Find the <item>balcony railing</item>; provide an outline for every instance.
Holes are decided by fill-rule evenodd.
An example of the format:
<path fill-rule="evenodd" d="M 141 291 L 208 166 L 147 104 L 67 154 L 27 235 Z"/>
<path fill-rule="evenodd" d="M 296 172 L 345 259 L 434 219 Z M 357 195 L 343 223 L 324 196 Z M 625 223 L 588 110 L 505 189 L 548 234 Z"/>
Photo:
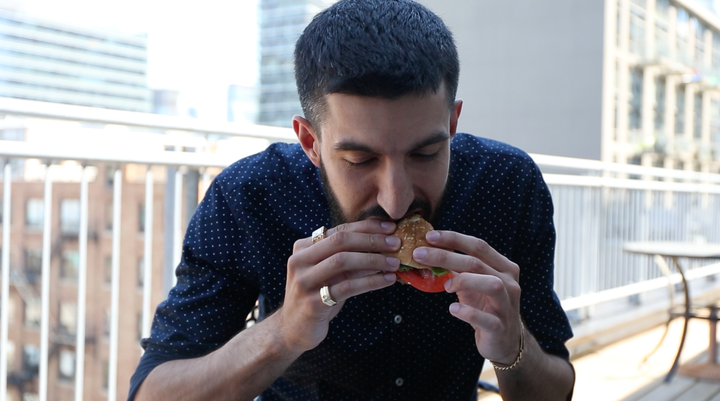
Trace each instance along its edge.
<path fill-rule="evenodd" d="M 95 349 L 91 355 L 108 353 L 105 396 L 112 401 L 123 398 L 134 364 L 128 372 L 119 370 L 120 340 L 132 342 L 139 358 L 138 338 L 148 336 L 154 307 L 165 295 L 166 289 L 156 281 L 170 275 L 180 259 L 185 194 L 202 192 L 216 172 L 238 159 L 239 154 L 214 153 L 227 138 L 244 138 L 250 141 L 295 141 L 290 129 L 225 123 L 207 123 L 191 119 L 5 99 L 0 99 L 0 114 L 51 122 L 59 127 L 68 122 L 83 124 L 98 132 L 142 130 L 163 146 L 123 148 L 112 143 L 95 143 L 91 149 L 75 141 L 59 146 L 29 141 L 0 141 L 0 158 L 4 159 L 2 195 L 2 289 L 0 330 L 0 401 L 6 396 L 8 365 L 9 312 L 10 285 L 14 286 L 19 297 L 39 297 L 41 305 L 37 396 L 42 401 L 48 400 L 49 383 L 48 362 L 58 345 L 54 328 L 63 323 L 57 307 L 49 302 L 70 288 L 77 293 L 74 382 L 75 401 L 96 399 L 96 391 L 85 382 L 86 346 L 106 347 L 101 340 L 88 342 L 88 338 L 104 338 L 103 332 L 109 332 L 108 351 Z M 720 242 L 720 175 L 604 163 L 597 161 L 532 154 L 553 194 L 557 235 L 555 286 L 564 308 L 569 311 L 655 290 L 668 284 L 647 257 L 626 254 L 621 249 L 625 241 L 664 240 Z M 18 278 L 22 259 L 14 244 L 30 240 L 42 245 L 40 286 Z M 60 219 L 52 219 L 58 208 L 57 197 L 70 194 L 79 200 L 79 220 L 71 239 L 61 232 Z M 66 245 L 78 250 L 77 277 L 68 284 L 52 279 L 60 248 Z M 23 208 L 16 200 L 43 197 L 42 231 L 24 230 L 25 216 L 10 213 Z M 106 285 L 109 299 L 109 328 L 87 333 L 103 325 L 97 321 L 96 305 L 88 303 L 88 291 Z M 120 305 L 120 295 L 133 298 L 141 290 L 142 305 L 137 330 L 120 329 L 120 315 L 125 323 L 134 319 L 131 303 Z M 720 273 L 720 264 L 692 265 L 687 275 L 694 279 Z M 159 267 L 158 243 L 167 248 L 169 271 Z M 62 183 L 56 174 L 70 162 L 80 174 L 66 175 Z M 189 191 L 183 177 L 196 170 L 201 178 Z M 102 262 L 89 263 L 89 257 L 98 261 L 103 249 L 110 251 L 106 272 Z M 163 204 L 164 220 L 155 214 L 159 204 Z M 169 149 L 193 148 L 194 152 L 165 151 Z M 135 280 L 121 280 L 121 276 L 137 276 Z M 94 277 L 93 285 L 88 286 L 88 277 Z M 96 213 L 101 206 L 107 213 Z"/>

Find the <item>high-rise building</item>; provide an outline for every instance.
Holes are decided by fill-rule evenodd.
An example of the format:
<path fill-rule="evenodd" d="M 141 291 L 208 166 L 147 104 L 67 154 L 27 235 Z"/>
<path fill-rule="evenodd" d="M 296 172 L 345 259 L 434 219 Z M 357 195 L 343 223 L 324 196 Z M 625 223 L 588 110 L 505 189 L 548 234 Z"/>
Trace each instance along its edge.
<path fill-rule="evenodd" d="M 257 124 L 259 110 L 258 93 L 258 88 L 253 86 L 229 85 L 228 90 L 227 109 L 228 113 L 227 120 L 231 122 L 242 122 L 252 124 Z"/>
<path fill-rule="evenodd" d="M 598 159 L 603 161 L 717 172 L 720 168 L 720 24 L 714 1 L 672 0 L 565 0 L 497 2 L 419 0 L 443 17 L 455 36 L 459 49 L 462 68 L 458 96 L 465 101 L 458 128 L 472 133 L 505 141 L 531 152 Z"/>
<path fill-rule="evenodd" d="M 265 125 L 285 126 L 290 127 L 292 116 L 296 114 L 302 115 L 294 77 L 293 56 L 295 42 L 305 27 L 317 13 L 337 0 L 260 0 L 260 10 L 261 63 L 260 70 L 260 110 L 258 123 Z"/>
<path fill-rule="evenodd" d="M 147 86 L 147 37 L 76 26 L 37 18 L 22 13 L 0 9 L 0 96 L 61 103 L 143 112 L 150 112 L 152 105 L 151 93 Z"/>

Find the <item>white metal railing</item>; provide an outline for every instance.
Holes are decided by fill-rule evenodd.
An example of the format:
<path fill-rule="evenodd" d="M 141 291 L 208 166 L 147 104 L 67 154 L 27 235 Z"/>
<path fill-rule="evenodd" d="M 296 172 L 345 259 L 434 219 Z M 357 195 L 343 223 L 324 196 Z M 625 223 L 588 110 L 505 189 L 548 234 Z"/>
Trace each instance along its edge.
<path fill-rule="evenodd" d="M 720 175 L 605 163 L 598 161 L 532 154 L 541 169 L 553 195 L 558 240 L 556 252 L 556 290 L 567 311 L 652 290 L 667 285 L 650 258 L 622 253 L 622 242 L 632 240 L 703 240 L 720 242 L 720 187 Z M 236 157 L 214 155 L 207 151 L 211 145 L 196 153 L 136 149 L 132 151 L 98 147 L 86 149 L 78 145 L 62 147 L 14 141 L 0 141 L 0 158 L 6 161 L 3 167 L 2 297 L 0 301 L 0 339 L 3 349 L 0 356 L 0 401 L 4 401 L 7 369 L 5 346 L 8 340 L 8 304 L 11 237 L 11 224 L 23 224 L 11 213 L 11 192 L 15 183 L 10 162 L 14 160 L 39 159 L 46 165 L 43 182 L 44 214 L 42 233 L 42 262 L 39 383 L 38 398 L 42 401 L 48 400 L 48 363 L 51 337 L 50 292 L 51 255 L 53 243 L 52 204 L 55 181 L 51 164 L 71 159 L 83 165 L 78 185 L 80 192 L 80 226 L 77 233 L 81 263 L 78 275 L 78 314 L 76 335 L 75 400 L 83 400 L 84 377 L 85 325 L 88 220 L 90 171 L 95 165 L 112 166 L 112 231 L 109 358 L 107 395 L 110 401 L 125 396 L 118 393 L 118 346 L 120 305 L 121 219 L 123 212 L 122 196 L 124 186 L 122 165 L 165 166 L 183 168 L 222 168 L 235 161 Z M 209 123 L 181 118 L 4 99 L 0 98 L 0 114 L 33 118 L 128 126 L 170 134 L 180 131 L 200 135 L 206 143 L 226 137 L 264 138 L 270 140 L 295 140 L 291 130 L 281 128 Z M 149 168 L 145 174 L 143 256 L 144 260 L 141 329 L 143 336 L 149 336 L 152 311 L 154 190 L 153 170 Z M 164 195 L 172 197 L 174 208 L 171 240 L 173 266 L 180 260 L 183 177 L 181 170 L 175 177 L 175 191 Z M 687 275 L 694 279 L 720 273 L 720 264 L 692 267 Z"/>

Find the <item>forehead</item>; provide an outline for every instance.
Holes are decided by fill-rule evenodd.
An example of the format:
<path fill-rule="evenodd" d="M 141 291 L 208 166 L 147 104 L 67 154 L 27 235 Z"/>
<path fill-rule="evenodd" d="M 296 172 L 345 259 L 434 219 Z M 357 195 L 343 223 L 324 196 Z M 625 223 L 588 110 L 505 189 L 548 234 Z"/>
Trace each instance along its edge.
<path fill-rule="evenodd" d="M 322 140 L 324 147 L 337 148 L 338 144 L 348 141 L 365 145 L 386 152 L 401 152 L 411 150 L 413 146 L 432 136 L 444 134 L 449 138 L 450 111 L 444 89 L 442 87 L 437 92 L 420 95 L 412 94 L 393 99 L 369 97 L 338 93 L 326 95 L 326 110 L 322 125 Z"/>

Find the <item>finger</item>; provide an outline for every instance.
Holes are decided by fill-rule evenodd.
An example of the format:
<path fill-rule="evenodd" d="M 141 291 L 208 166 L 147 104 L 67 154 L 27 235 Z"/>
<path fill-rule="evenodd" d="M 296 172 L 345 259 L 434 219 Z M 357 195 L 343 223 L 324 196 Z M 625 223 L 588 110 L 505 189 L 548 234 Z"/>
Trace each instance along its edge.
<path fill-rule="evenodd" d="M 519 286 L 509 285 L 500 277 L 489 275 L 466 273 L 462 273 L 456 275 L 445 283 L 445 288 L 448 293 L 457 293 L 459 301 L 464 304 L 468 304 L 474 307 L 478 307 L 478 305 L 472 305 L 479 302 L 478 294 L 482 296 L 484 306 L 483 310 L 493 313 L 499 316 L 504 316 L 508 314 L 508 311 L 514 310 L 512 303 L 510 293 L 514 293 L 516 286 L 519 292 Z"/>
<path fill-rule="evenodd" d="M 519 269 L 517 265 L 498 252 L 483 240 L 470 236 L 450 231 L 431 231 L 426 234 L 426 239 L 431 246 L 453 249 L 475 257 L 481 260 L 488 266 L 492 266 L 494 269 L 503 273 L 508 273 L 517 278 L 519 275 Z"/>
<path fill-rule="evenodd" d="M 387 287 L 392 285 L 396 282 L 397 276 L 393 273 L 377 273 L 362 277 L 344 280 L 329 286 L 329 288 L 332 299 L 339 303 L 344 301 L 352 297 Z"/>
<path fill-rule="evenodd" d="M 369 219 L 367 220 L 342 224 L 327 230 L 325 237 L 326 238 L 340 232 L 354 232 L 372 234 L 382 234 L 389 235 L 395 232 L 396 224 L 388 221 L 381 221 L 374 219 Z M 313 245 L 312 238 L 308 237 L 299 240 L 294 243 L 293 253 L 309 247 Z M 321 240 L 315 243 L 323 242 Z"/>
<path fill-rule="evenodd" d="M 471 325 L 473 328 L 481 330 L 490 334 L 498 334 L 503 328 L 502 322 L 499 317 L 490 313 L 484 312 L 471 306 L 460 303 L 452 303 L 449 307 L 450 313 L 457 318 Z"/>
<path fill-rule="evenodd" d="M 461 254 L 434 247 L 419 247 L 413 251 L 413 259 L 417 262 L 430 266 L 445 268 L 452 271 L 460 273 L 464 272 L 480 274 L 497 275 L 500 273 L 478 258 L 470 255 Z"/>
<path fill-rule="evenodd" d="M 397 251 L 402 243 L 397 236 L 382 234 L 373 234 L 354 232 L 342 231 L 337 232 L 315 244 L 314 246 L 303 251 L 307 254 L 307 261 L 311 264 L 316 264 L 341 252 L 359 252 L 382 253 L 391 253 Z"/>
<path fill-rule="evenodd" d="M 331 278 L 326 282 L 330 285 L 338 283 L 341 281 L 348 279 L 360 278 L 380 273 L 389 273 L 392 271 L 384 270 L 386 271 L 376 270 L 357 270 L 353 271 L 347 271 L 340 275 Z"/>
<path fill-rule="evenodd" d="M 318 264 L 311 272 L 313 277 L 310 281 L 325 283 L 326 282 L 337 281 L 338 277 L 342 279 L 352 279 L 356 277 L 368 276 L 367 271 L 384 272 L 396 272 L 400 265 L 399 259 L 375 253 L 345 252 L 340 252 L 329 257 Z"/>

